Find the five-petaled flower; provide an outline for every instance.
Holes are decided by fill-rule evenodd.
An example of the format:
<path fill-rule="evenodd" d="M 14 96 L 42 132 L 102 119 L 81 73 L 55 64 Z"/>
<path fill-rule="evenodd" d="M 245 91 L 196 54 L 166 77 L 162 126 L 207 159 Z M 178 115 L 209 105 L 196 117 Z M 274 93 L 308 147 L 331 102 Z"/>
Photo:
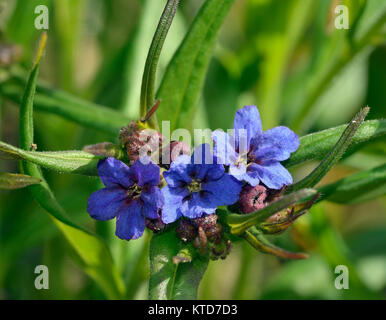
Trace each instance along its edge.
<path fill-rule="evenodd" d="M 256 106 L 247 106 L 237 111 L 234 120 L 234 137 L 220 130 L 216 130 L 211 134 L 214 141 L 214 155 L 225 165 L 229 166 L 229 173 L 240 181 L 245 181 L 251 185 L 256 186 L 261 182 L 271 189 L 278 189 L 293 182 L 291 174 L 279 163 L 289 158 L 291 153 L 297 150 L 299 146 L 299 138 L 293 131 L 288 128 L 283 126 L 279 126 L 263 132 L 259 112 Z"/>
<path fill-rule="evenodd" d="M 203 144 L 195 148 L 192 156 L 181 155 L 171 164 L 170 169 L 163 174 L 168 185 L 163 188 L 162 191 L 165 200 L 165 204 L 162 210 L 162 220 L 166 223 L 172 223 L 182 216 L 192 219 L 200 217 L 204 214 L 213 214 L 218 206 L 235 204 L 238 200 L 242 184 L 234 178 L 226 173 L 223 165 L 217 163 L 217 159 L 212 155 L 209 144 Z"/>
<path fill-rule="evenodd" d="M 108 158 L 98 162 L 98 174 L 106 187 L 95 192 L 89 196 L 87 210 L 94 219 L 105 221 L 116 217 L 116 234 L 119 238 L 129 240 L 141 237 L 145 228 L 145 218 L 156 219 L 159 217 L 159 210 L 163 205 L 164 201 L 161 191 L 158 187 L 160 180 L 160 168 L 148 159 L 141 158 L 136 161 L 130 168 L 122 162 L 113 158 Z"/>

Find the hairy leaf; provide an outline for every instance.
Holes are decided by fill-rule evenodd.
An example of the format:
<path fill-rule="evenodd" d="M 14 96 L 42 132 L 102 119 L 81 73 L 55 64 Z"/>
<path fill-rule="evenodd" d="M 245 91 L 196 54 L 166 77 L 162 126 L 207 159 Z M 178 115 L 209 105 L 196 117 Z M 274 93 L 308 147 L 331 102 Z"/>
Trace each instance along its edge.
<path fill-rule="evenodd" d="M 31 185 L 35 184 L 39 184 L 41 181 L 41 179 L 33 177 L 26 175 L 20 174 L 4 173 L 0 173 L 0 189 L 9 189 L 9 190 L 22 188 Z"/>
<path fill-rule="evenodd" d="M 96 104 L 82 99 L 59 89 L 54 89 L 43 83 L 37 85 L 36 94 L 34 100 L 34 107 L 38 110 L 58 115 L 86 127 L 97 129 L 115 135 L 119 133 L 120 128 L 128 124 L 132 120 L 121 113 L 107 107 Z M 23 91 L 25 77 L 25 73 L 21 71 L 17 71 L 12 73 L 11 79 L 4 83 L 0 83 L 0 93 L 16 103 L 21 103 L 20 97 Z"/>
<path fill-rule="evenodd" d="M 273 202 L 269 205 L 258 211 L 248 214 L 229 214 L 227 217 L 227 222 L 231 229 L 231 233 L 235 235 L 239 235 L 243 234 L 246 230 L 255 225 L 262 222 L 268 218 L 272 215 L 282 210 L 287 208 L 291 205 L 301 200 L 309 197 L 315 195 L 316 191 L 312 189 L 304 189 L 285 196 Z"/>
<path fill-rule="evenodd" d="M 261 231 L 254 227 L 250 227 L 243 235 L 244 239 L 256 249 L 261 252 L 266 253 L 272 254 L 281 258 L 290 259 L 304 259 L 308 257 L 308 255 L 303 253 L 293 253 L 276 246 L 271 243 L 266 239 Z"/>
<path fill-rule="evenodd" d="M 357 114 L 346 128 L 342 134 L 339 140 L 331 150 L 324 158 L 322 161 L 310 174 L 300 181 L 288 187 L 285 191 L 289 193 L 293 191 L 308 187 L 312 187 L 316 185 L 327 173 L 340 159 L 350 144 L 356 132 L 361 124 L 364 120 L 370 108 L 366 107 Z"/>
<path fill-rule="evenodd" d="M 82 264 L 83 270 L 99 284 L 109 298 L 119 298 L 123 297 L 125 288 L 113 262 L 111 254 L 105 243 L 99 238 L 79 227 L 69 219 L 67 215 L 54 196 L 37 165 L 23 160 L 21 163 L 21 168 L 23 172 L 42 181 L 40 185 L 33 185 L 28 187 L 34 197 L 41 206 L 48 212 L 49 216 L 69 242 L 79 258 Z M 38 55 L 28 79 L 26 88 L 20 108 L 20 144 L 24 149 L 28 149 L 33 142 L 33 102 L 37 76 L 41 57 L 43 51 L 46 35 L 43 36 Z"/>
<path fill-rule="evenodd" d="M 297 151 L 293 153 L 289 159 L 283 162 L 284 167 L 289 168 L 307 161 L 314 160 L 321 160 L 333 147 L 338 141 L 345 129 L 347 125 L 343 125 L 331 128 L 304 136 L 300 138 L 300 145 Z M 348 154 L 355 148 L 386 134 L 386 120 L 369 120 L 363 122 L 358 129 L 352 140 L 352 142 L 347 151 Z"/>
<path fill-rule="evenodd" d="M 175 128 L 184 127 L 190 127 L 191 118 L 196 106 L 204 80 L 205 75 L 218 32 L 222 24 L 234 1 L 235 0 L 206 0 L 196 17 L 183 42 L 169 64 L 156 97 L 162 100 L 161 106 L 157 113 L 159 121 L 170 120 L 172 132 Z"/>
<path fill-rule="evenodd" d="M 326 185 L 318 189 L 321 193 L 321 197 L 318 201 L 324 200 L 325 199 L 333 202 L 354 204 L 364 202 L 386 194 L 386 164 L 370 170 L 361 171 L 339 180 L 331 184 Z"/>
<path fill-rule="evenodd" d="M 176 12 L 180 0 L 168 0 L 159 22 L 149 50 L 145 66 L 142 82 L 140 108 L 140 115 L 143 120 L 154 104 L 154 96 L 156 76 L 157 67 L 162 48 L 168 32 Z M 148 119 L 153 128 L 157 127 L 155 115 Z"/>
<path fill-rule="evenodd" d="M 24 160 L 29 161 L 45 168 L 60 172 L 81 174 L 94 176 L 97 175 L 97 162 L 104 157 L 94 155 L 90 153 L 82 151 L 69 151 L 47 152 L 42 152 L 26 151 L 0 141 L 0 158 L 19 160 L 23 159 Z"/>

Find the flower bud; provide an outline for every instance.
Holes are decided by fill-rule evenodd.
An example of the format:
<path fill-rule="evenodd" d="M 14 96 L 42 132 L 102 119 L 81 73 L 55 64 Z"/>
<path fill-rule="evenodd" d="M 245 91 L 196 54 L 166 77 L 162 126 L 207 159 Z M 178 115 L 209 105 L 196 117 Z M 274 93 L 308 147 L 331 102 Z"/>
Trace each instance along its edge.
<path fill-rule="evenodd" d="M 190 156 L 190 147 L 185 143 L 181 141 L 171 141 L 168 145 L 162 148 L 162 158 L 161 163 L 164 165 L 168 165 L 175 160 L 178 156 L 182 155 L 186 155 Z"/>
<path fill-rule="evenodd" d="M 92 145 L 88 145 L 83 148 L 83 151 L 88 152 L 94 155 L 98 156 L 113 157 L 117 159 L 122 159 L 123 155 L 122 149 L 119 146 L 109 142 L 103 142 L 96 144 Z"/>
<path fill-rule="evenodd" d="M 176 229 L 176 231 L 179 237 L 185 242 L 189 242 L 193 240 L 197 235 L 197 232 L 195 227 L 187 220 L 182 220 L 182 218 L 179 222 L 179 224 Z"/>
<path fill-rule="evenodd" d="M 120 132 L 119 138 L 122 146 L 126 149 L 127 157 L 132 165 L 139 157 L 149 155 L 155 163 L 159 163 L 159 153 L 160 147 L 165 139 L 162 134 L 152 129 L 147 128 L 141 123 L 132 121 L 127 127 L 123 127 Z"/>
<path fill-rule="evenodd" d="M 153 231 L 153 233 L 157 233 L 163 230 L 166 226 L 166 225 L 162 220 L 160 216 L 158 219 L 147 219 L 145 220 L 146 226 L 149 230 Z"/>
<path fill-rule="evenodd" d="M 266 205 L 265 201 L 267 197 L 267 190 L 264 186 L 258 185 L 254 187 L 248 185 L 243 188 L 243 189 L 241 193 L 239 202 L 241 211 L 246 214 L 257 211 L 265 207 Z"/>

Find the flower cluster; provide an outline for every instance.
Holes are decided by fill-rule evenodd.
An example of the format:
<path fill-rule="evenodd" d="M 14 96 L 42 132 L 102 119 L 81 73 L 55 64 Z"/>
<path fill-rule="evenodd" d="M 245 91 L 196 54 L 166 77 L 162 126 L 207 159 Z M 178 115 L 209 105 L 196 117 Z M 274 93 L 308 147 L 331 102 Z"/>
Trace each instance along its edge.
<path fill-rule="evenodd" d="M 136 239 L 142 235 L 146 226 L 156 232 L 179 220 L 176 230 L 181 239 L 186 242 L 192 241 L 195 246 L 202 249 L 208 241 L 212 243 L 210 247 L 211 253 L 223 258 L 229 251 L 230 242 L 222 234 L 222 228 L 217 221 L 216 211 L 219 206 L 236 205 L 240 213 L 248 213 L 261 209 L 287 186 L 292 183 L 292 175 L 279 163 L 287 158 L 299 147 L 299 140 L 296 134 L 288 128 L 280 126 L 263 132 L 259 112 L 256 106 L 247 106 L 237 111 L 234 122 L 234 128 L 230 134 L 218 129 L 211 134 L 214 144 L 212 153 L 209 144 L 203 144 L 195 148 L 191 155 L 187 146 L 175 141 L 164 147 L 159 154 L 166 152 L 171 153 L 171 163 L 160 167 L 147 156 L 139 156 L 134 149 L 144 145 L 136 142 L 139 135 L 133 127 L 120 133 L 122 145 L 127 150 L 130 167 L 121 161 L 111 157 L 101 160 L 98 165 L 98 174 L 106 187 L 93 193 L 88 200 L 88 213 L 96 220 L 107 220 L 116 218 L 116 235 L 123 240 Z M 161 135 L 157 135 L 156 140 L 164 141 Z"/>

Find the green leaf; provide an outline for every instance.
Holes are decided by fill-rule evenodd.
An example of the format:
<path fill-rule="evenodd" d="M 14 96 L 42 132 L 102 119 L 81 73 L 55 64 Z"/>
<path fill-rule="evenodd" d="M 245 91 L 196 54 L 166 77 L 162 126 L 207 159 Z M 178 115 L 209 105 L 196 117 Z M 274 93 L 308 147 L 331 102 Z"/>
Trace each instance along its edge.
<path fill-rule="evenodd" d="M 79 227 L 68 218 L 66 213 L 56 200 L 49 186 L 45 180 L 38 166 L 32 163 L 23 160 L 21 163 L 21 168 L 23 172 L 42 181 L 40 185 L 33 185 L 28 187 L 30 191 L 39 204 L 49 213 L 49 216 L 66 238 L 77 254 L 82 264 L 83 270 L 99 284 L 109 298 L 113 298 L 117 299 L 123 297 L 125 289 L 122 281 L 114 265 L 110 251 L 104 242 L 100 239 Z M 44 47 L 45 35 L 43 35 L 38 55 L 28 79 L 26 88 L 20 108 L 20 145 L 27 150 L 33 142 L 33 100 L 40 60 Z"/>
<path fill-rule="evenodd" d="M 4 173 L 0 173 L 0 189 L 8 189 L 10 190 L 22 188 L 31 185 L 35 184 L 39 184 L 41 181 L 40 179 L 26 175 L 20 174 Z"/>
<path fill-rule="evenodd" d="M 297 151 L 293 153 L 289 159 L 283 162 L 283 165 L 287 168 L 297 165 L 310 160 L 320 160 L 325 156 L 327 152 L 331 150 L 337 142 L 345 129 L 347 125 L 343 125 L 336 127 L 310 134 L 300 138 L 300 145 Z M 349 153 L 355 148 L 362 145 L 366 142 L 372 141 L 376 138 L 386 134 L 386 120 L 368 120 L 361 124 L 352 140 L 352 142 L 347 151 Z"/>
<path fill-rule="evenodd" d="M 243 234 L 246 230 L 255 225 L 262 222 L 274 214 L 289 207 L 291 205 L 303 199 L 307 198 L 316 194 L 316 191 L 312 189 L 304 189 L 285 196 L 273 202 L 267 206 L 262 209 L 252 213 L 248 214 L 229 214 L 226 219 L 228 224 L 231 228 L 231 233 L 235 235 L 239 235 Z"/>
<path fill-rule="evenodd" d="M 154 235 L 150 244 L 150 269 L 149 292 L 149 298 L 155 300 L 172 300 L 177 299 L 181 300 L 190 299 L 197 299 L 197 292 L 199 284 L 205 272 L 208 265 L 208 259 L 196 256 L 193 257 L 192 262 L 180 263 L 175 264 L 173 260 L 179 253 L 181 248 L 179 246 L 181 241 L 173 230 L 159 235 Z"/>
<path fill-rule="evenodd" d="M 169 64 L 156 97 L 162 100 L 161 106 L 157 112 L 157 116 L 160 122 L 169 120 L 171 124 L 171 130 L 181 127 L 190 127 L 192 115 L 196 107 L 206 73 L 218 32 L 222 24 L 234 1 L 235 0 L 207 0 L 203 5 L 188 32 L 183 42 Z"/>
<path fill-rule="evenodd" d="M 367 106 L 357 114 L 346 128 L 342 134 L 339 140 L 327 155 L 326 155 L 322 161 L 310 174 L 300 181 L 296 183 L 289 186 L 285 191 L 289 193 L 303 188 L 315 186 L 327 173 L 340 159 L 350 144 L 357 130 L 364 120 L 369 110 Z"/>
<path fill-rule="evenodd" d="M 112 134 L 116 136 L 119 132 L 120 128 L 128 124 L 131 119 L 117 111 L 82 99 L 59 89 L 54 89 L 41 82 L 37 87 L 37 92 L 34 99 L 34 107 L 38 110 L 58 115 L 86 127 L 97 129 Z M 3 83 L 0 83 L 0 93 L 16 103 L 21 103 L 20 97 L 23 91 L 22 87 L 25 80 L 25 73 L 21 71 L 11 73 L 11 79 Z"/>
<path fill-rule="evenodd" d="M 150 47 L 145 65 L 145 68 L 142 80 L 140 110 L 141 119 L 144 119 L 154 104 L 154 96 L 156 76 L 157 67 L 162 48 L 168 32 L 176 12 L 180 0 L 168 0 L 168 1 L 162 14 Z M 154 114 L 149 120 L 149 121 L 153 128 L 157 128 L 157 122 Z"/>
<path fill-rule="evenodd" d="M 18 160 L 26 160 L 48 169 L 60 172 L 81 174 L 94 176 L 97 175 L 97 162 L 104 157 L 94 155 L 90 153 L 82 151 L 69 151 L 47 152 L 42 152 L 26 151 L 0 141 L 0 158 Z"/>
<path fill-rule="evenodd" d="M 361 171 L 339 180 L 331 184 L 326 185 L 318 189 L 321 193 L 321 198 L 317 201 L 326 200 L 344 204 L 354 204 L 364 202 L 386 194 L 386 164 L 370 170 Z"/>
<path fill-rule="evenodd" d="M 308 257 L 308 255 L 303 253 L 296 253 L 290 252 L 274 245 L 267 240 L 264 236 L 262 232 L 254 227 L 251 227 L 243 234 L 243 238 L 256 249 L 261 252 L 266 253 L 272 254 L 279 257 L 287 259 L 304 259 Z"/>

